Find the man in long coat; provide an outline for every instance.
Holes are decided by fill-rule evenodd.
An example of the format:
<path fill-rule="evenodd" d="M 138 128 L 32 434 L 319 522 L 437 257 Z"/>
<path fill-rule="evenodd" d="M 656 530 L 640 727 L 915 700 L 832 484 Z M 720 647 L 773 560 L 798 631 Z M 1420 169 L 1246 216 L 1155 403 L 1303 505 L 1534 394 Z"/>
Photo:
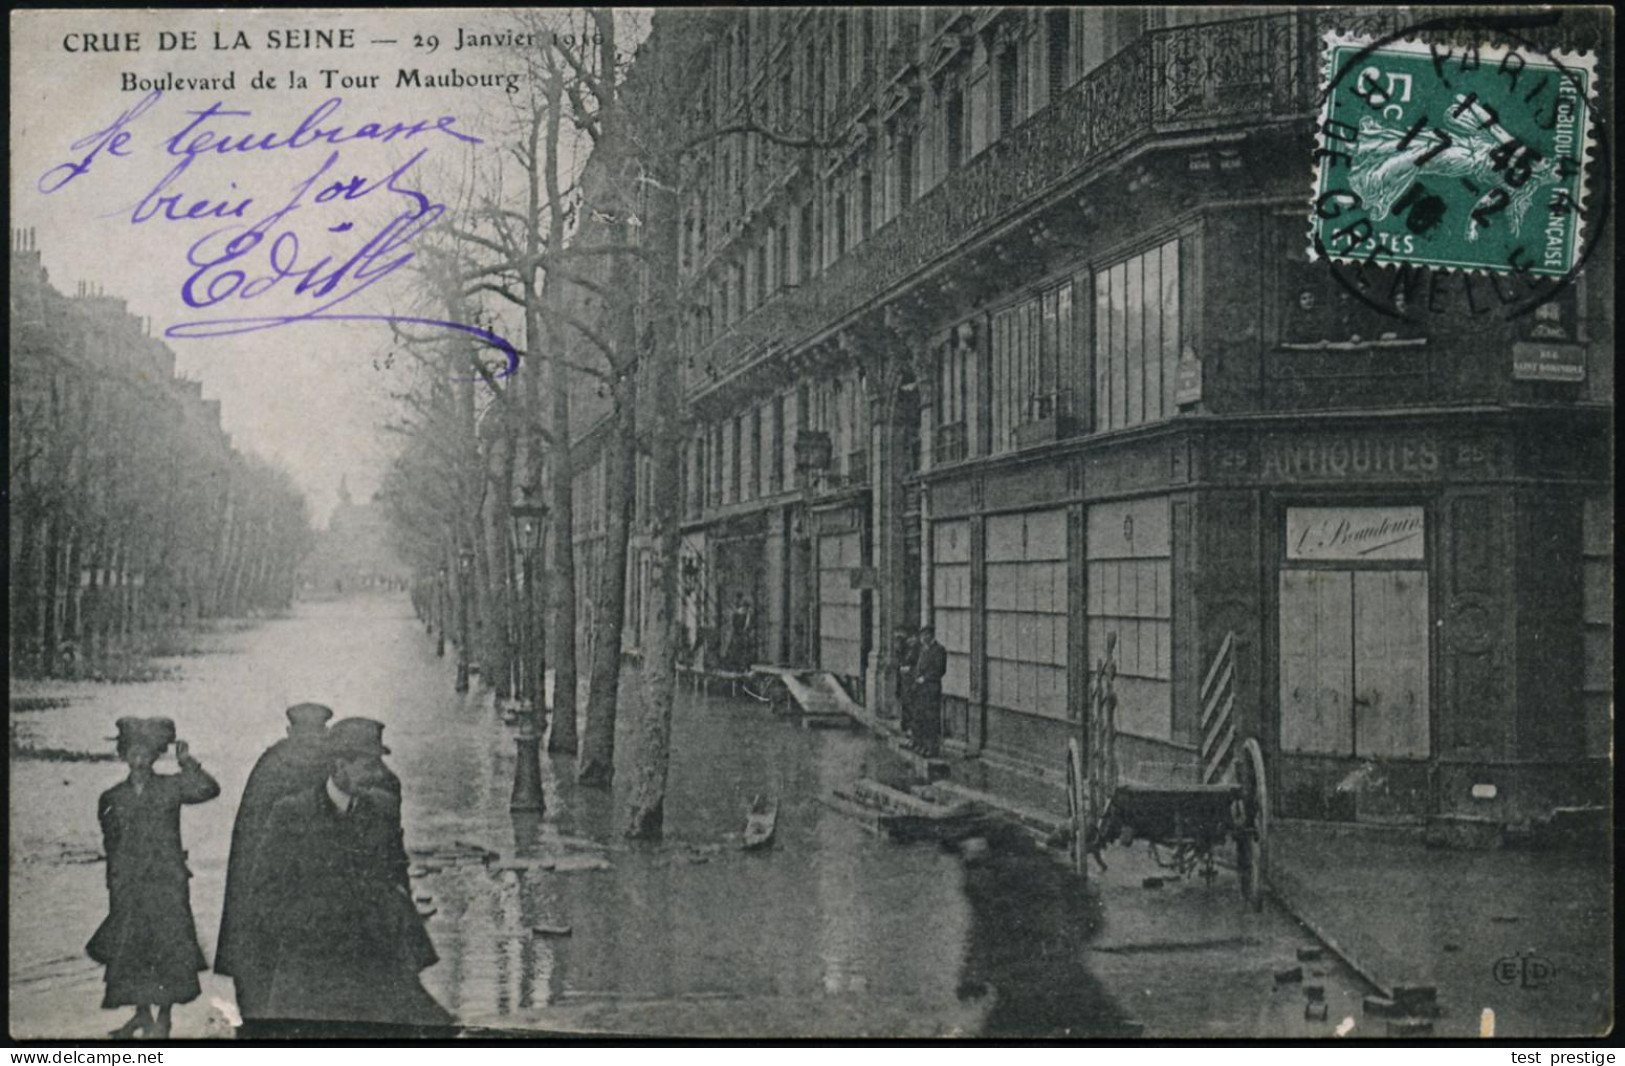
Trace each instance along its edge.
<path fill-rule="evenodd" d="M 941 728 L 942 682 L 947 666 L 947 655 L 944 646 L 936 641 L 933 627 L 928 625 L 921 628 L 918 655 L 914 671 L 914 684 L 916 724 L 915 745 L 917 751 L 928 757 L 935 757 L 939 752 Z"/>
<path fill-rule="evenodd" d="M 265 888 L 256 898 L 255 928 L 275 954 L 264 1016 L 283 1028 L 289 1022 L 318 1023 L 309 1030 L 320 1035 L 359 1031 L 378 1025 L 422 1027 L 451 1025 L 451 1016 L 425 991 L 416 975 L 439 959 L 407 890 L 396 875 L 400 804 L 387 788 L 376 724 L 347 718 L 328 728 L 329 776 L 317 786 L 276 803 L 255 860 L 254 876 Z"/>
<path fill-rule="evenodd" d="M 254 912 L 253 898 L 259 886 L 253 884 L 251 866 L 275 804 L 286 796 L 309 791 L 320 785 L 328 776 L 329 762 L 324 745 L 326 724 L 333 716 L 332 709 L 317 703 L 301 703 L 287 708 L 287 735 L 261 754 L 248 778 L 235 818 L 228 863 L 221 922 L 213 970 L 234 979 L 239 1011 L 246 1018 L 258 1017 L 262 1013 L 272 962 L 264 946 L 253 942 L 250 917 Z"/>

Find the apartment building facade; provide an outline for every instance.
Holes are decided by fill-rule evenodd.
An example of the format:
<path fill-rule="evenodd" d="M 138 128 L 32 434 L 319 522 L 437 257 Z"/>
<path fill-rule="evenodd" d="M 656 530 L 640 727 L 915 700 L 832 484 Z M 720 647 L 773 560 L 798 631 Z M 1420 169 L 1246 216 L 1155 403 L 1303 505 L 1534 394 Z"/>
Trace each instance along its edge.
<path fill-rule="evenodd" d="M 1306 237 L 1324 33 L 1397 31 L 1404 11 L 1320 10 L 1235 17 L 1213 9 L 742 9 L 660 16 L 708 20 L 703 79 L 680 111 L 693 129 L 730 129 L 691 159 L 682 232 L 684 390 L 695 427 L 683 453 L 685 625 L 702 642 L 742 597 L 758 619 L 757 661 L 828 670 L 871 707 L 891 701 L 891 633 L 930 620 L 949 653 L 944 726 L 952 748 L 1038 781 L 1063 781 L 1066 742 L 1082 731 L 1092 667 L 1115 661 L 1120 761 L 1193 762 L 1215 747 L 1202 731 L 1200 687 L 1221 659 L 1234 677 L 1226 728 L 1263 744 L 1280 814 L 1402 823 L 1447 815 L 1515 822 L 1555 807 L 1596 802 L 1607 788 L 1612 666 L 1612 230 L 1588 233 L 1597 249 L 1579 278 L 1517 317 L 1509 287 L 1430 271 L 1354 273 L 1309 260 Z M 1530 345 L 1558 355 L 1562 381 L 1521 371 Z M 1551 32 L 1586 48 L 1592 24 L 1565 21 Z"/>

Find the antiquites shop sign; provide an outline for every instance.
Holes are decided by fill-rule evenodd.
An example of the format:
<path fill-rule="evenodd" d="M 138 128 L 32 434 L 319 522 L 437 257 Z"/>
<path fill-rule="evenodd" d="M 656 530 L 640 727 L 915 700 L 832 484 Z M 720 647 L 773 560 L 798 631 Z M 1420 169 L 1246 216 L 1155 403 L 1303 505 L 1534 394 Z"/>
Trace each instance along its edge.
<path fill-rule="evenodd" d="M 1261 470 L 1266 479 L 1285 481 L 1341 481 L 1361 479 L 1424 479 L 1437 476 L 1441 469 L 1440 449 L 1432 436 L 1417 434 L 1350 435 L 1306 438 L 1268 435 L 1261 442 Z"/>
<path fill-rule="evenodd" d="M 1394 507 L 1292 507 L 1287 509 L 1287 558 L 1291 561 L 1419 561 L 1425 558 L 1425 518 L 1422 506 L 1398 506 Z"/>

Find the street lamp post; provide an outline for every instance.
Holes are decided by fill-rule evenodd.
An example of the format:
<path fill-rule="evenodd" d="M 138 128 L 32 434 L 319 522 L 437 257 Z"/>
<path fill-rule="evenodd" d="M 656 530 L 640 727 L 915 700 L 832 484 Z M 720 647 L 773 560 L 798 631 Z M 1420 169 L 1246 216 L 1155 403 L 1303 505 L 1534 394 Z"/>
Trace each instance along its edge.
<path fill-rule="evenodd" d="M 545 527 L 546 507 L 527 503 L 513 506 L 510 510 L 521 558 L 521 578 L 524 589 L 521 632 L 519 701 L 516 773 L 509 810 L 541 812 L 545 806 L 541 778 L 539 751 L 540 746 L 539 723 L 545 700 L 545 689 L 536 657 L 537 642 L 532 638 L 534 614 L 534 559 L 540 547 Z M 531 494 L 527 488 L 525 494 L 527 502 Z"/>
<path fill-rule="evenodd" d="M 469 688 L 470 660 L 470 599 L 469 594 L 475 560 L 474 553 L 465 548 L 458 556 L 459 582 L 459 629 L 460 633 L 455 691 L 459 693 L 466 693 Z"/>

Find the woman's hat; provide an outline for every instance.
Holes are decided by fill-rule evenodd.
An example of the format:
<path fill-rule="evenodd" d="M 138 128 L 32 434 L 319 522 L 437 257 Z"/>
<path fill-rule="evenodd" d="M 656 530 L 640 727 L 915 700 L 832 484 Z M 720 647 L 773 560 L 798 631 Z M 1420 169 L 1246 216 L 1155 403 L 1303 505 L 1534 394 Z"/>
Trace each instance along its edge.
<path fill-rule="evenodd" d="M 116 721 L 117 736 L 109 738 L 127 746 L 137 746 L 161 752 L 168 748 L 177 738 L 176 726 L 172 719 L 161 717 L 146 718 L 134 717 L 122 717 Z"/>

